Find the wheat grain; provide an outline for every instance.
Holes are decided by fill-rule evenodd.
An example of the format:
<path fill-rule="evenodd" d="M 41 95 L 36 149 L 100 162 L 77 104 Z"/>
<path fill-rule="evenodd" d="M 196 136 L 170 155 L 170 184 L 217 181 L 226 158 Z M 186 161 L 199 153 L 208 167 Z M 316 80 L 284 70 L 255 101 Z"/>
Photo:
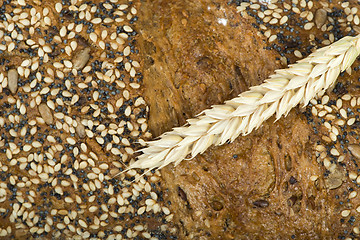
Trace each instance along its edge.
<path fill-rule="evenodd" d="M 202 153 L 211 145 L 221 145 L 228 141 L 232 142 L 240 135 L 246 135 L 258 127 L 266 120 L 276 113 L 276 121 L 282 116 L 288 114 L 291 109 L 300 103 L 305 106 L 318 94 L 334 85 L 339 74 L 344 71 L 351 73 L 351 66 L 360 52 L 360 35 L 355 37 L 345 37 L 333 44 L 317 50 L 306 58 L 301 60 L 285 69 L 277 70 L 261 85 L 252 87 L 247 91 L 242 93 L 237 97 L 226 102 L 222 105 L 216 105 L 202 112 L 194 118 L 187 120 L 187 124 L 181 127 L 175 127 L 172 131 L 164 133 L 156 140 L 147 143 L 147 148 L 141 149 L 142 153 L 137 161 L 130 164 L 129 169 L 136 168 L 149 169 L 162 168 L 171 163 L 177 165 L 190 154 L 189 160 Z"/>

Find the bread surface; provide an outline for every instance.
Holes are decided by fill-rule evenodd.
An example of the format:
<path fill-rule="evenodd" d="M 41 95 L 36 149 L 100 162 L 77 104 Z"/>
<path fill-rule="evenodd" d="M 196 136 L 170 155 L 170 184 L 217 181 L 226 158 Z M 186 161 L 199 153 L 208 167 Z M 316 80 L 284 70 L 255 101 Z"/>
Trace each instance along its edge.
<path fill-rule="evenodd" d="M 360 155 L 357 127 L 360 101 L 358 91 L 358 60 L 353 66 L 352 75 L 342 74 L 336 85 L 305 108 L 296 107 L 285 117 L 276 122 L 272 118 L 251 134 L 219 147 L 213 147 L 193 160 L 142 175 L 143 169 L 118 175 L 135 157 L 145 142 L 177 126 L 214 104 L 220 104 L 259 84 L 277 69 L 285 67 L 308 55 L 315 49 L 329 44 L 347 35 L 356 35 L 359 22 L 357 2 L 298 1 L 258 2 L 203 0 L 82 1 L 78 0 L 15 0 L 0 2 L 0 218 L 0 238 L 8 239 L 251 239 L 356 239 L 360 233 L 358 219 L 358 159 Z"/>

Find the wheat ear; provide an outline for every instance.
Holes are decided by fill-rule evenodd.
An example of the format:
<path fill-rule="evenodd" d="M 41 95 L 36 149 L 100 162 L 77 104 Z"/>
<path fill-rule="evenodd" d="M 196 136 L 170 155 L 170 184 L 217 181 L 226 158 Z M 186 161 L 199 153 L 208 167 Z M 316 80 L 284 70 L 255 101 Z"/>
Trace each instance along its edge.
<path fill-rule="evenodd" d="M 178 164 L 190 154 L 190 159 L 204 152 L 210 145 L 221 145 L 228 141 L 233 142 L 240 134 L 245 135 L 257 128 L 266 120 L 276 113 L 276 120 L 285 115 L 295 106 L 300 103 L 304 106 L 321 91 L 329 88 L 335 83 L 340 72 L 347 70 L 351 73 L 351 66 L 359 54 L 360 50 L 360 35 L 353 37 L 348 36 L 328 46 L 317 50 L 310 55 L 285 69 L 278 70 L 260 85 L 251 87 L 249 91 L 243 92 L 237 97 L 226 102 L 222 105 L 215 105 L 199 114 L 196 118 L 188 119 L 186 125 L 174 128 L 170 131 L 163 134 L 157 140 L 148 142 L 146 147 L 140 150 L 142 153 L 136 162 L 130 164 L 129 169 L 137 168 L 148 169 L 161 168 L 171 163 Z"/>

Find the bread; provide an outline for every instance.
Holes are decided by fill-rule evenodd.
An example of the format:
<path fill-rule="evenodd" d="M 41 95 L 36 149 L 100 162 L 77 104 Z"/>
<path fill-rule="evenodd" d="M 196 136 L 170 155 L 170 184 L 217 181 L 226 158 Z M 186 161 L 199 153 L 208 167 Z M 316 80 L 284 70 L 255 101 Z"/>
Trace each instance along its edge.
<path fill-rule="evenodd" d="M 357 221 L 358 158 L 360 154 L 357 135 L 358 116 L 357 66 L 351 76 L 342 74 L 336 86 L 304 109 L 294 108 L 287 117 L 274 123 L 272 118 L 253 133 L 220 147 L 213 147 L 193 160 L 142 175 L 145 170 L 134 170 L 120 174 L 134 159 L 145 142 L 176 126 L 214 104 L 219 104 L 260 83 L 278 69 L 308 55 L 315 48 L 329 44 L 348 34 L 353 36 L 359 22 L 356 3 L 336 3 L 301 1 L 267 4 L 254 2 L 206 0 L 197 1 L 159 0 L 135 1 L 116 0 L 87 2 L 78 0 L 60 1 L 17 0 L 2 2 L 0 26 L 0 128 L 0 217 L 0 236 L 4 239 L 86 239 L 291 239 L 355 239 L 360 232 Z"/>

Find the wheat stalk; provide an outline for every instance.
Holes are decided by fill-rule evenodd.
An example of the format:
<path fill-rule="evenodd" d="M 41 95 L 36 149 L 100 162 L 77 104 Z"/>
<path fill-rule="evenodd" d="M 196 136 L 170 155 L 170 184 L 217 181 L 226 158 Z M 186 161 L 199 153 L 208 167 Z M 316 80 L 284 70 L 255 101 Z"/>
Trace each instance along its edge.
<path fill-rule="evenodd" d="M 158 140 L 148 142 L 146 148 L 141 149 L 142 153 L 136 162 L 130 164 L 129 169 L 137 168 L 146 169 L 162 168 L 172 163 L 178 164 L 190 154 L 189 160 L 202 153 L 211 145 L 221 145 L 228 141 L 233 142 L 240 134 L 245 135 L 256 129 L 266 120 L 276 113 L 276 121 L 283 115 L 287 115 L 292 108 L 300 103 L 304 106 L 321 91 L 333 86 L 340 72 L 347 70 L 351 74 L 351 66 L 360 52 L 360 35 L 353 37 L 348 36 L 328 46 L 317 50 L 310 55 L 285 69 L 277 70 L 261 85 L 252 87 L 247 91 L 242 93 L 237 97 L 226 102 L 222 105 L 215 105 L 199 114 L 194 118 L 187 120 L 187 124 L 181 127 L 177 127 L 172 130 L 161 135 Z"/>

